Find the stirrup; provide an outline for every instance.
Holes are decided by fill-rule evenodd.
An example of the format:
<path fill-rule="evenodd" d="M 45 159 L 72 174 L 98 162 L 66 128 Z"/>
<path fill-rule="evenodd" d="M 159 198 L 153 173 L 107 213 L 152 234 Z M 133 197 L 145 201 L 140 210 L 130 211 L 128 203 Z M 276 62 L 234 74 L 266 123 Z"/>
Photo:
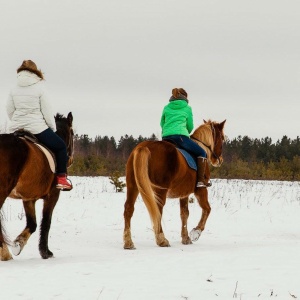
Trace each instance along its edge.
<path fill-rule="evenodd" d="M 201 181 L 197 182 L 196 188 L 197 186 L 197 188 L 204 187 L 208 187 Z"/>
<path fill-rule="evenodd" d="M 212 184 L 211 180 L 209 180 L 206 185 L 206 187 L 211 187 L 212 185 Z"/>
<path fill-rule="evenodd" d="M 74 188 L 73 187 L 72 185 L 70 188 L 63 185 L 58 184 L 57 183 L 56 188 L 62 191 L 70 191 Z"/>
<path fill-rule="evenodd" d="M 196 188 L 197 186 L 197 188 L 206 187 L 211 187 L 212 185 L 211 181 L 207 182 L 206 184 L 201 181 L 197 182 Z"/>

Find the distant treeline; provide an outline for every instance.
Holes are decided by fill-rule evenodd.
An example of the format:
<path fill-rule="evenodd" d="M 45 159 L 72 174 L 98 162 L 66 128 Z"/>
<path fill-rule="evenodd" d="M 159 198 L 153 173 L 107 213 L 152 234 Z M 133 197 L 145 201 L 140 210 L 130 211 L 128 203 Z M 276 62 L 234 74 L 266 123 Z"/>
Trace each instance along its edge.
<path fill-rule="evenodd" d="M 247 136 L 243 137 L 239 136 L 231 140 L 225 140 L 223 151 L 224 164 L 219 168 L 211 167 L 211 177 L 216 178 L 239 179 L 251 179 L 300 181 L 300 137 L 293 140 L 285 136 L 280 140 L 273 142 L 271 138 L 267 137 L 262 139 L 252 139 Z M 146 138 L 141 136 L 135 138 L 131 135 L 122 136 L 118 142 L 113 137 L 103 136 L 96 136 L 94 140 L 87 135 L 75 136 L 75 161 L 73 165 L 69 170 L 69 175 L 84 176 L 110 176 L 117 171 L 120 175 L 125 175 L 125 170 L 126 162 L 131 152 L 136 145 L 145 140 L 159 140 L 154 134 L 150 137 Z"/>

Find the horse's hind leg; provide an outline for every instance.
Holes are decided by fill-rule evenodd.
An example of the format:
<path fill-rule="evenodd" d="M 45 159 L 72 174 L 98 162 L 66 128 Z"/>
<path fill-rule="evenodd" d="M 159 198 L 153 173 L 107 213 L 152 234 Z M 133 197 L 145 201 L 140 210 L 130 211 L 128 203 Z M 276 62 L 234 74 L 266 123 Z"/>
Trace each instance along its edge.
<path fill-rule="evenodd" d="M 168 247 L 170 246 L 169 242 L 165 237 L 161 224 L 160 224 L 158 232 L 155 232 L 155 236 L 157 245 L 161 247 Z M 163 213 L 163 208 L 166 202 L 166 196 L 167 192 L 166 188 L 165 190 L 154 189 L 156 190 L 154 191 L 160 201 L 160 204 L 158 205 L 161 217 L 162 217 Z"/>
<path fill-rule="evenodd" d="M 123 237 L 124 243 L 124 249 L 135 249 L 135 247 L 132 241 L 131 234 L 131 219 L 133 215 L 134 209 L 134 205 L 139 192 L 136 186 L 127 187 L 127 198 L 124 207 L 124 215 L 125 225 Z M 155 232 L 155 237 L 157 245 L 162 247 L 166 247 L 170 246 L 169 242 L 165 237 L 162 228 L 161 224 L 158 232 Z M 161 205 L 159 205 L 159 209 L 162 216 L 163 206 L 165 205 L 166 199 L 166 193 L 164 190 L 163 195 L 159 195 L 159 192 L 156 192 L 161 200 Z"/>
<path fill-rule="evenodd" d="M 53 253 L 49 250 L 48 245 L 48 238 L 51 224 L 52 214 L 55 206 L 58 200 L 60 192 L 57 188 L 53 188 L 50 193 L 47 197 L 43 198 L 44 202 L 42 217 L 42 220 L 40 229 L 40 233 L 39 250 L 40 254 L 43 259 L 47 259 L 51 257 L 53 257 Z"/>
<path fill-rule="evenodd" d="M 23 249 L 31 235 L 36 231 L 37 226 L 36 219 L 35 206 L 36 200 L 32 200 L 34 201 L 23 201 L 24 211 L 25 209 L 26 221 L 26 226 L 25 228 L 22 232 L 14 241 L 14 242 L 12 246 L 12 251 L 14 255 L 19 255 Z"/>
<path fill-rule="evenodd" d="M 188 234 L 187 226 L 187 222 L 189 215 L 188 201 L 188 197 L 184 197 L 186 198 L 180 198 L 180 215 L 182 223 L 181 234 L 182 240 L 182 244 L 186 245 L 191 244 L 192 244 L 192 242 Z"/>
<path fill-rule="evenodd" d="M 7 245 L 5 239 L 5 234 L 4 234 L 1 222 L 2 216 L 1 218 L 1 213 L 0 216 L 0 260 L 2 261 L 6 261 L 12 259 L 11 253 L 10 253 Z M 0 194 L 0 210 L 3 204 L 6 198 L 6 196 L 1 196 Z"/>
<path fill-rule="evenodd" d="M 191 238 L 193 241 L 198 240 L 199 236 L 200 238 L 201 233 L 205 228 L 206 222 L 209 216 L 211 209 L 210 205 L 208 201 L 208 195 L 207 188 L 197 188 L 195 192 L 195 195 L 198 201 L 200 206 L 202 209 L 202 213 L 201 218 L 198 224 L 191 232 Z"/>
<path fill-rule="evenodd" d="M 135 247 L 131 237 L 131 219 L 133 215 L 134 211 L 134 205 L 139 192 L 137 186 L 135 185 L 127 185 L 127 196 L 126 201 L 124 205 L 124 221 L 125 223 L 123 237 L 124 245 L 124 249 L 135 249 Z"/>
<path fill-rule="evenodd" d="M 0 260 L 3 261 L 7 261 L 13 259 L 11 253 L 9 251 L 7 244 L 4 242 L 0 242 Z M 3 239 L 2 233 L 0 233 L 0 240 Z M 1 223 L 0 226 L 1 228 Z"/>
<path fill-rule="evenodd" d="M 12 259 L 12 256 L 5 241 L 5 239 L 2 230 L 1 223 L 1 219 L 0 222 L 0 260 L 2 261 L 6 261 Z"/>

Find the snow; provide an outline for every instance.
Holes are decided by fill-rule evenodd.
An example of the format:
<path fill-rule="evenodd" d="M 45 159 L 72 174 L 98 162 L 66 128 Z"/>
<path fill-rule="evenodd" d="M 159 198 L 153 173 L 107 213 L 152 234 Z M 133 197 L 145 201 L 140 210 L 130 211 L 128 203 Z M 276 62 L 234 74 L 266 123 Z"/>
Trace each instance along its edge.
<path fill-rule="evenodd" d="M 199 240 L 191 245 L 182 245 L 180 236 L 181 226 L 178 200 L 168 200 L 164 210 L 163 226 L 166 237 L 172 246 L 164 249 L 156 246 L 148 213 L 140 197 L 136 202 L 134 215 L 132 221 L 132 236 L 137 250 L 124 250 L 122 237 L 123 231 L 123 207 L 127 193 L 115 193 L 107 177 L 71 177 L 75 188 L 70 192 L 62 192 L 60 199 L 54 211 L 49 240 L 49 247 L 56 257 L 46 260 L 41 259 L 38 250 L 38 232 L 33 234 L 21 254 L 10 261 L 0 263 L 0 299 L 109 299 L 168 299 L 172 300 L 215 299 L 293 299 L 300 298 L 300 213 L 300 182 L 224 180 L 215 179 L 209 191 L 209 198 L 212 208 L 206 227 Z M 12 241 L 25 226 L 24 212 L 21 201 L 8 199 L 1 210 L 4 215 L 3 222 Z M 199 222 L 201 211 L 198 203 L 190 203 L 189 231 Z M 42 203 L 40 199 L 36 206 L 38 223 L 40 219 Z"/>

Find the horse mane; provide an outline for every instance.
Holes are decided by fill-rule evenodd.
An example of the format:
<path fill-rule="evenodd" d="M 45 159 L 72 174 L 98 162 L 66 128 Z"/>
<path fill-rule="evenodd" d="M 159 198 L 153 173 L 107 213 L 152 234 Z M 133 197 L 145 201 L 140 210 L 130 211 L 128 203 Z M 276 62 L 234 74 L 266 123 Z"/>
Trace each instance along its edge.
<path fill-rule="evenodd" d="M 203 144 L 201 145 L 205 150 L 208 156 L 212 152 L 208 150 L 210 149 L 205 146 L 207 145 L 211 145 L 211 149 L 213 152 L 214 148 L 214 142 L 213 137 L 211 133 L 211 127 L 218 123 L 209 119 L 210 120 L 206 121 L 204 119 L 204 124 L 202 124 L 197 128 L 196 128 L 191 136 L 193 139 L 193 137 L 198 140 L 202 142 Z"/>
<path fill-rule="evenodd" d="M 210 120 L 206 121 L 204 119 L 204 123 L 202 124 L 194 130 L 194 133 L 192 135 L 198 138 L 205 136 L 210 130 L 212 125 L 217 124 L 216 122 L 209 119 Z"/>
<path fill-rule="evenodd" d="M 56 121 L 60 121 L 61 120 L 66 119 L 63 114 L 57 113 L 54 117 Z"/>
<path fill-rule="evenodd" d="M 68 122 L 68 119 L 62 114 L 58 113 L 53 117 L 55 118 L 55 122 L 58 128 L 59 126 L 60 128 L 65 130 L 67 126 Z"/>
<path fill-rule="evenodd" d="M 58 123 L 62 124 L 66 124 L 70 127 L 72 127 L 73 117 L 72 113 L 70 111 L 67 117 L 66 117 L 62 114 L 58 113 L 54 116 L 56 124 Z"/>

